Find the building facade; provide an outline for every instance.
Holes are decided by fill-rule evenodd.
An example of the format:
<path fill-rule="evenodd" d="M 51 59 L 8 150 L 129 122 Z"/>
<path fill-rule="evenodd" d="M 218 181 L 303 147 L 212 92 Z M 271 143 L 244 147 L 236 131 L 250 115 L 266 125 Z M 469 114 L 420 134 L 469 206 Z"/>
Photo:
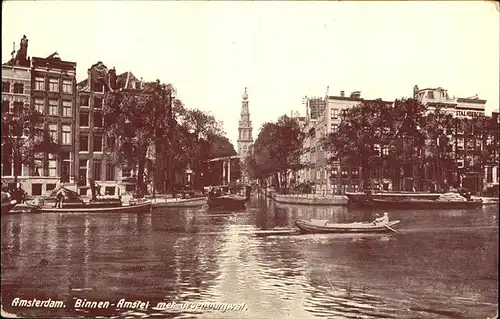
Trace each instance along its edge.
<path fill-rule="evenodd" d="M 30 105 L 31 101 L 31 75 L 30 60 L 26 58 L 24 61 L 17 61 L 13 54 L 12 60 L 2 65 L 2 113 L 7 112 L 12 112 L 20 105 Z M 32 172 L 29 167 L 17 161 L 12 161 L 12 151 L 7 148 L 2 148 L 1 174 L 3 182 L 7 184 L 10 188 L 17 187 L 14 176 L 17 176 L 17 182 L 21 184 L 22 188 L 31 194 L 31 189 L 29 182 Z"/>
<path fill-rule="evenodd" d="M 414 98 L 426 107 L 428 112 L 433 112 L 438 106 L 447 114 L 453 115 L 454 121 L 454 127 L 447 134 L 452 144 L 452 153 L 455 163 L 455 169 L 445 173 L 445 183 L 470 189 L 477 193 L 495 183 L 495 176 L 498 181 L 498 161 L 492 160 L 485 162 L 480 160 L 483 153 L 494 141 L 499 136 L 486 136 L 486 132 L 470 127 L 463 127 L 461 124 L 461 119 L 471 119 L 479 117 L 485 117 L 494 121 L 495 111 L 491 117 L 485 114 L 486 100 L 480 99 L 477 95 L 470 97 L 463 98 L 454 96 L 450 97 L 445 89 L 440 87 L 420 89 L 416 85 L 414 88 Z M 495 152 L 493 158 L 497 156 Z"/>
<path fill-rule="evenodd" d="M 339 95 L 335 96 L 327 94 L 324 99 L 318 98 L 306 99 L 306 109 L 307 113 L 305 123 L 304 130 L 306 134 L 303 144 L 303 151 L 301 157 L 301 162 L 305 167 L 298 173 L 299 179 L 299 183 L 305 183 L 312 184 L 315 192 L 319 194 L 342 194 L 348 191 L 356 191 L 360 190 L 361 181 L 360 168 L 356 166 L 352 166 L 347 163 L 340 163 L 338 160 L 330 164 L 329 161 L 331 154 L 326 151 L 322 143 L 323 138 L 327 137 L 329 134 L 338 130 L 343 115 L 347 110 L 364 102 L 373 101 L 361 98 L 361 91 L 353 91 L 348 97 L 343 90 Z M 383 171 L 375 170 L 372 173 L 372 180 L 379 184 L 390 183 L 389 179 L 384 177 Z M 383 101 L 389 105 L 394 103 L 389 101 Z"/>
<path fill-rule="evenodd" d="M 106 92 L 113 90 L 127 90 L 134 91 L 142 89 L 142 81 L 138 80 L 131 72 L 126 72 L 117 76 L 115 69 L 109 69 L 100 61 L 88 68 L 88 77 L 77 85 L 78 96 L 76 105 L 75 130 L 75 157 L 73 173 L 77 178 L 77 188 L 80 195 L 91 195 L 90 182 L 94 181 L 99 189 L 100 194 L 116 195 L 135 190 L 134 169 L 123 169 L 114 164 L 106 154 L 105 150 L 116 142 L 112 139 L 105 138 L 104 129 L 106 125 L 103 113 L 103 104 Z"/>
<path fill-rule="evenodd" d="M 46 121 L 45 127 L 54 142 L 60 146 L 58 154 L 46 153 L 34 154 L 37 159 L 35 169 L 39 177 L 32 180 L 33 195 L 47 195 L 54 189 L 58 181 L 65 183 L 70 187 L 75 181 L 74 175 L 71 173 L 75 157 L 74 140 L 75 127 L 74 122 L 76 102 L 76 62 L 62 61 L 56 52 L 45 58 L 33 57 L 32 62 L 31 79 L 32 83 L 31 102 L 38 111 L 44 114 Z"/>

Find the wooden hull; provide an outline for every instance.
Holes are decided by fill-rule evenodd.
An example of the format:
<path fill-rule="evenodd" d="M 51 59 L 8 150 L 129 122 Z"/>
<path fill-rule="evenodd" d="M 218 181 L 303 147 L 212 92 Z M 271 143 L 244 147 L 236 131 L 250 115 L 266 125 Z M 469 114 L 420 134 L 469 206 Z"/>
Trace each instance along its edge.
<path fill-rule="evenodd" d="M 200 207 L 206 204 L 207 202 L 207 198 L 203 197 L 204 198 L 200 198 L 180 199 L 168 200 L 164 202 L 154 202 L 152 205 L 153 208 L 183 208 L 196 207 Z"/>
<path fill-rule="evenodd" d="M 306 233 L 381 233 L 390 232 L 390 229 L 382 225 L 374 225 L 371 223 L 357 223 L 335 224 L 331 224 L 321 225 L 312 223 L 308 221 L 302 220 L 296 220 L 295 225 L 299 228 L 301 232 Z M 399 220 L 389 221 L 388 226 L 392 227 L 400 222 Z"/>
<path fill-rule="evenodd" d="M 480 200 L 476 201 L 445 201 L 423 200 L 399 200 L 401 201 L 385 200 L 373 199 L 366 202 L 366 205 L 375 208 L 398 210 L 428 210 L 457 209 L 473 209 L 482 207 L 482 203 Z"/>
<path fill-rule="evenodd" d="M 392 192 L 369 193 L 354 193 L 346 192 L 345 194 L 348 198 L 348 202 L 349 206 L 366 206 L 366 204 L 375 199 L 380 200 L 407 200 L 411 199 L 414 200 L 418 199 L 427 200 L 437 200 L 442 195 L 435 193 L 428 193 L 398 192 L 390 193 Z"/>
<path fill-rule="evenodd" d="M 16 200 L 10 200 L 10 201 L 2 203 L 1 204 L 1 214 L 8 214 L 17 204 Z"/>
<path fill-rule="evenodd" d="M 232 196 L 228 195 L 230 196 L 213 197 L 209 197 L 207 201 L 209 208 L 216 209 L 245 209 L 248 198 L 243 197 L 239 196 Z"/>
<path fill-rule="evenodd" d="M 91 207 L 94 205 L 86 205 L 89 207 L 61 208 L 49 208 L 33 206 L 38 212 L 43 213 L 146 213 L 151 211 L 152 202 L 147 202 L 128 206 L 104 207 Z"/>

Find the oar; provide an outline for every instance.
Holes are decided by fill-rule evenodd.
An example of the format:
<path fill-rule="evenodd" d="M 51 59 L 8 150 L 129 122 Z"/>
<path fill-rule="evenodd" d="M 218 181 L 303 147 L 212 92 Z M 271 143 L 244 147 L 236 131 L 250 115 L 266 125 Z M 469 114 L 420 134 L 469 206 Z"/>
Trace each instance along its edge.
<path fill-rule="evenodd" d="M 386 224 L 383 226 L 395 233 L 397 233 L 397 231 L 388 225 Z"/>

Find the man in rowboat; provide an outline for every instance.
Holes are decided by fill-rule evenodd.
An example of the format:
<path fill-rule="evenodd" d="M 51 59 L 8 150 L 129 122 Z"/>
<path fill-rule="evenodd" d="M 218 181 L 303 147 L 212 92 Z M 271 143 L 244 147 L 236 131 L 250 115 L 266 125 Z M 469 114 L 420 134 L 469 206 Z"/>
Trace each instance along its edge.
<path fill-rule="evenodd" d="M 372 223 L 374 225 L 385 225 L 389 223 L 389 219 L 388 214 L 386 211 L 382 217 L 380 217 L 376 218 Z"/>

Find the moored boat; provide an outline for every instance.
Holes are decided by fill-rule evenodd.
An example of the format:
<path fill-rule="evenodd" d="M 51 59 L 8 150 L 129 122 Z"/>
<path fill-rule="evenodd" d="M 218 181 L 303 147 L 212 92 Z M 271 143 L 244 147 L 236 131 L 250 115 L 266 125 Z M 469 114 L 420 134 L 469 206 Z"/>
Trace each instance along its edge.
<path fill-rule="evenodd" d="M 154 199 L 152 203 L 152 208 L 184 208 L 201 207 L 207 203 L 207 197 L 197 197 L 195 198 L 188 198 L 184 199 L 180 198 L 164 199 Z"/>
<path fill-rule="evenodd" d="M 442 200 L 412 199 L 393 200 L 375 199 L 371 199 L 366 202 L 366 205 L 376 208 L 389 209 L 400 209 L 404 210 L 409 209 L 417 210 L 434 209 L 461 209 L 482 208 L 482 200 L 471 200 L 467 201 L 455 200 Z"/>
<path fill-rule="evenodd" d="M 7 214 L 17 205 L 17 201 L 12 199 L 1 203 L 1 214 Z"/>
<path fill-rule="evenodd" d="M 388 200 L 394 200 L 417 199 L 436 200 L 440 198 L 441 194 L 437 193 L 430 193 L 408 192 L 387 192 L 368 191 L 364 192 L 346 192 L 345 194 L 348 199 L 349 205 L 354 205 L 359 204 L 364 205 L 368 201 L 373 199 Z"/>
<path fill-rule="evenodd" d="M 240 210 L 246 208 L 246 203 L 249 201 L 251 188 L 250 186 L 245 186 L 245 194 L 244 196 L 237 194 L 231 193 L 232 189 L 227 186 L 220 187 L 213 187 L 209 192 L 208 196 L 207 205 L 212 209 L 236 209 Z"/>
<path fill-rule="evenodd" d="M 328 223 L 328 221 L 316 222 L 312 221 L 300 220 L 296 220 L 295 225 L 299 228 L 301 232 L 306 233 L 374 233 L 389 232 L 394 231 L 392 227 L 400 222 L 399 220 L 395 220 L 391 221 L 386 224 L 375 224 L 371 222 L 364 222 L 342 223 Z"/>
<path fill-rule="evenodd" d="M 146 213 L 151 211 L 152 203 L 149 201 L 141 203 L 128 205 L 110 207 L 96 206 L 92 204 L 84 203 L 78 206 L 70 207 L 59 208 L 53 207 L 43 207 L 35 205 L 28 204 L 34 210 L 41 213 Z"/>

